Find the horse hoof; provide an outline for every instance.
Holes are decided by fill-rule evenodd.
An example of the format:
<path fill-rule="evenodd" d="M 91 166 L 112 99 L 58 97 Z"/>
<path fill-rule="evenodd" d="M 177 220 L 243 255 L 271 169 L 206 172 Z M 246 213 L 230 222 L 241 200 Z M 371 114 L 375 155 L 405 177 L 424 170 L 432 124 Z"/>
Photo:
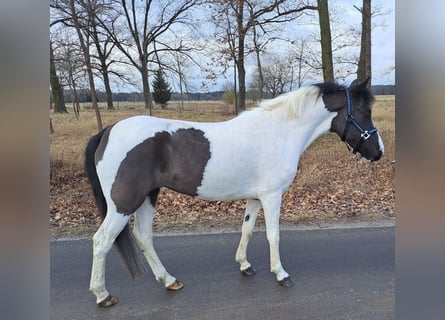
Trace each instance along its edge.
<path fill-rule="evenodd" d="M 241 270 L 242 275 L 247 276 L 254 276 L 256 274 L 256 270 L 252 267 L 248 267 L 247 269 L 243 270 Z"/>
<path fill-rule="evenodd" d="M 285 287 L 291 287 L 295 284 L 294 283 L 290 278 L 291 277 L 287 277 L 283 279 L 279 281 L 278 281 L 280 285 L 280 286 Z"/>
<path fill-rule="evenodd" d="M 111 295 L 108 296 L 108 297 L 96 305 L 98 305 L 100 307 L 110 307 L 116 304 L 117 304 L 118 300 L 117 298 Z"/>
<path fill-rule="evenodd" d="M 174 283 L 167 287 L 168 290 L 173 291 L 177 291 L 183 288 L 184 286 L 184 285 L 176 280 Z"/>

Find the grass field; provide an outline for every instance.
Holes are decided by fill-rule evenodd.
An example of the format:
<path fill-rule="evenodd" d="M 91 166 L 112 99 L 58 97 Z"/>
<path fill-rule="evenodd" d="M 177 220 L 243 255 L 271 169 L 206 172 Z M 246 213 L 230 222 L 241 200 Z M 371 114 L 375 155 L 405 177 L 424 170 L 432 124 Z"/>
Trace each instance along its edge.
<path fill-rule="evenodd" d="M 395 169 L 395 96 L 377 96 L 373 111 L 374 123 L 385 143 L 385 155 L 379 162 L 368 164 L 352 159 L 345 146 L 336 135 L 329 133 L 319 138 L 305 152 L 301 158 L 296 180 L 284 196 L 282 208 L 282 220 L 289 223 L 297 223 L 303 221 L 318 221 L 324 219 L 341 219 L 346 217 L 369 218 L 394 215 L 394 205 L 395 189 L 394 183 Z M 88 139 L 97 132 L 96 120 L 93 111 L 86 106 L 81 109 L 80 116 L 77 120 L 68 105 L 69 114 L 50 114 L 55 132 L 50 138 L 51 178 L 51 224 L 52 228 L 69 227 L 76 228 L 80 225 L 89 225 L 94 227 L 99 223 L 83 170 L 83 152 Z M 206 202 L 179 195 L 164 189 L 159 198 L 156 222 L 158 229 L 173 227 L 191 227 L 198 223 L 217 226 L 233 223 L 240 224 L 244 207 L 244 202 L 223 203 L 219 202 Z M 153 115 L 159 117 L 211 122 L 227 120 L 234 117 L 233 107 L 214 101 L 186 102 L 183 108 L 177 103 L 170 103 L 168 110 L 155 108 Z M 127 117 L 148 113 L 141 103 L 119 102 L 117 110 L 109 111 L 101 107 L 102 123 L 106 126 Z"/>

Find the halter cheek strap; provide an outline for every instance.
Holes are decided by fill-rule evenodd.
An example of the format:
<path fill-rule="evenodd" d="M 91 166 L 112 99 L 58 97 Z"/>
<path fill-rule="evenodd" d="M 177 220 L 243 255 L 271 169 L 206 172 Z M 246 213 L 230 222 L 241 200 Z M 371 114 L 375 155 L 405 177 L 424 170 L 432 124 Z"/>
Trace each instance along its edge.
<path fill-rule="evenodd" d="M 352 152 L 355 154 L 360 145 L 365 141 L 373 134 L 377 133 L 377 129 L 375 127 L 369 130 L 367 130 L 363 129 L 357 121 L 353 118 L 352 111 L 351 101 L 349 89 L 347 87 L 345 90 L 347 106 L 347 112 L 345 128 L 344 129 L 341 138 L 341 140 L 345 142 L 349 150 L 350 148 L 349 144 L 346 141 L 346 137 L 348 132 L 351 125 L 351 124 L 355 126 L 356 129 L 360 132 L 361 136 L 361 137 L 358 143 L 352 148 Z"/>

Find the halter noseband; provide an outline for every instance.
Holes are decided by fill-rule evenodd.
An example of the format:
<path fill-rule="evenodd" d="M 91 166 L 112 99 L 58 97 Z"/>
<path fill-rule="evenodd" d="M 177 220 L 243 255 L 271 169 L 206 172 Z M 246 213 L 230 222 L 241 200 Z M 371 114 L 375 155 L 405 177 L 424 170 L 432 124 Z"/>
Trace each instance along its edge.
<path fill-rule="evenodd" d="M 347 111 L 346 122 L 341 139 L 345 143 L 349 150 L 352 146 L 346 141 L 346 136 L 351 124 L 353 124 L 361 134 L 361 137 L 357 145 L 352 148 L 352 152 L 355 154 L 360 145 L 369 138 L 373 134 L 377 133 L 377 129 L 374 127 L 369 130 L 364 130 L 357 121 L 353 118 L 352 111 L 351 101 L 349 89 L 346 87 L 345 91 L 347 103 Z"/>

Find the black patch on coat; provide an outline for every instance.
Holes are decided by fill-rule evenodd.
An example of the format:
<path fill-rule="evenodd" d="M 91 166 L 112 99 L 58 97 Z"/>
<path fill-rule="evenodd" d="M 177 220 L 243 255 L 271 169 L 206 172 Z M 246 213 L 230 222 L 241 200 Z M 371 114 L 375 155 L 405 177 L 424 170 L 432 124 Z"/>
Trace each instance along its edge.
<path fill-rule="evenodd" d="M 164 131 L 156 133 L 153 137 L 147 139 L 130 150 L 120 165 L 111 190 L 111 197 L 115 204 L 119 213 L 132 214 L 143 202 L 148 195 L 152 204 L 155 205 L 157 194 L 155 190 L 161 187 L 165 187 L 181 193 L 196 196 L 198 188 L 201 184 L 203 178 L 204 170 L 211 155 L 209 142 L 201 130 L 191 129 L 180 129 L 172 133 Z"/>

